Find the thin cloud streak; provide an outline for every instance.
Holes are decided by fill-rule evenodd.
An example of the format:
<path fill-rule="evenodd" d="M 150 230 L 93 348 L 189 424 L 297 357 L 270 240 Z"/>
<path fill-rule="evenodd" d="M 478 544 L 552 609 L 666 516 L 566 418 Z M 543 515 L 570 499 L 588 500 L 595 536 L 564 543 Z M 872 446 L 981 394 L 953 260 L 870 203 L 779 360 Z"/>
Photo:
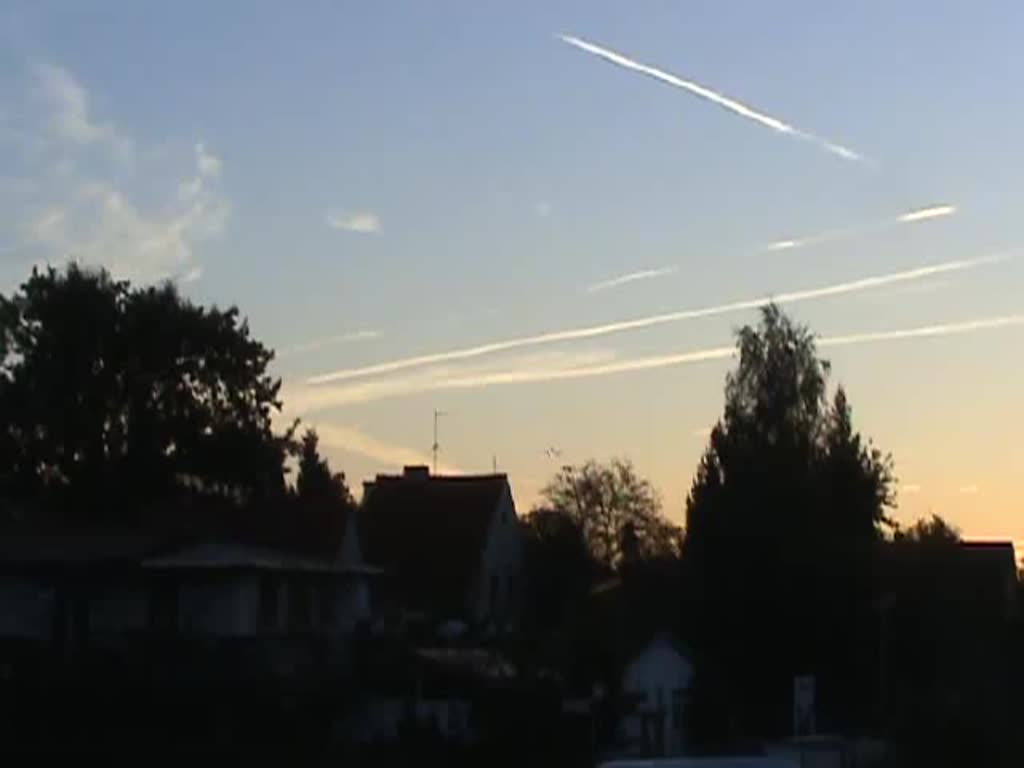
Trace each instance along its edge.
<path fill-rule="evenodd" d="M 369 211 L 346 212 L 329 212 L 325 218 L 325 222 L 330 228 L 363 234 L 375 234 L 380 232 L 382 228 L 381 220 L 377 214 Z"/>
<path fill-rule="evenodd" d="M 968 269 L 1005 260 L 1010 255 L 998 254 L 973 259 L 950 261 L 898 272 L 874 276 L 828 286 L 779 294 L 774 297 L 763 297 L 696 309 L 684 310 L 594 326 L 570 329 L 488 343 L 471 347 L 410 357 L 357 368 L 343 369 L 308 378 L 307 383 L 316 385 L 397 371 L 431 364 L 472 358 L 529 346 L 580 340 L 646 328 L 663 324 L 757 309 L 773 301 L 780 305 L 846 294 Z"/>
<path fill-rule="evenodd" d="M 897 218 L 900 223 L 909 223 L 948 216 L 954 214 L 957 210 L 956 206 L 950 205 L 941 205 L 933 207 L 907 212 Z"/>
<path fill-rule="evenodd" d="M 857 161 L 866 160 L 861 154 L 854 150 L 808 132 L 796 128 L 785 121 L 762 112 L 702 85 L 679 77 L 663 70 L 640 63 L 619 53 L 571 35 L 561 34 L 557 38 L 568 44 L 619 66 L 651 77 L 668 84 L 685 90 L 741 116 L 765 126 L 779 133 L 791 135 L 817 145 L 821 148 L 846 160 Z"/>
<path fill-rule="evenodd" d="M 896 225 L 915 223 L 950 216 L 958 211 L 957 205 L 943 204 L 930 207 L 907 211 L 897 216 L 860 227 L 837 229 L 803 237 L 782 239 L 769 243 L 761 250 L 765 252 L 776 252 L 801 248 L 826 242 L 830 242 L 868 233 Z"/>
<path fill-rule="evenodd" d="M 673 274 L 679 271 L 677 267 L 671 266 L 655 269 L 648 269 L 625 274 L 617 277 L 597 282 L 587 286 L 584 290 L 588 293 L 596 293 L 633 282 L 641 280 L 656 278 Z"/>
<path fill-rule="evenodd" d="M 313 340 L 292 346 L 279 351 L 277 356 L 282 357 L 296 355 L 318 350 L 326 347 L 376 339 L 383 334 L 377 330 L 361 330 Z"/>
<path fill-rule="evenodd" d="M 435 378 L 416 377 L 410 380 L 386 380 L 329 388 L 314 388 L 301 411 L 308 412 L 334 407 L 432 391 L 476 389 L 490 386 L 571 380 L 651 370 L 732 358 L 735 354 L 734 346 L 720 346 L 685 352 L 636 358 L 572 367 L 511 369 L 464 375 L 452 374 Z M 1013 315 L 877 332 L 854 334 L 816 339 L 820 348 L 955 335 L 1024 325 L 1024 314 Z"/>

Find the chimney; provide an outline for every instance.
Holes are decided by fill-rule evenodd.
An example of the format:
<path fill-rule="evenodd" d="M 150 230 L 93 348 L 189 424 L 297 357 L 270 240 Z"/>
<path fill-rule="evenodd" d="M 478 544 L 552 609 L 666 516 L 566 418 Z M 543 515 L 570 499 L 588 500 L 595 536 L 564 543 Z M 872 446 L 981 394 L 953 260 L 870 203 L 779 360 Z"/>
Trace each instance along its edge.
<path fill-rule="evenodd" d="M 409 465 L 404 467 L 403 472 L 403 476 L 407 479 L 424 480 L 429 479 L 430 475 L 429 467 L 425 465 Z"/>

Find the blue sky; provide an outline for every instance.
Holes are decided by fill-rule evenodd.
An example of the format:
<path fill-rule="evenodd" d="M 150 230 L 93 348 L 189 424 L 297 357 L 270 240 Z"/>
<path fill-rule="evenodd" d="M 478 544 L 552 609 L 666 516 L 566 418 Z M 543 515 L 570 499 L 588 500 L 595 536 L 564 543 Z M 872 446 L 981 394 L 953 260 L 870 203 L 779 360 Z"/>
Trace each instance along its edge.
<path fill-rule="evenodd" d="M 276 365 L 295 411 L 322 430 L 332 458 L 354 481 L 428 453 L 432 409 L 442 408 L 443 459 L 452 470 L 487 471 L 495 454 L 526 508 L 555 467 L 543 449 L 556 445 L 565 461 L 625 454 L 660 487 L 668 514 L 678 517 L 703 441 L 700 432 L 718 415 L 727 360 L 554 380 L 549 372 L 729 345 L 733 329 L 756 316 L 749 310 L 574 341 L 531 346 L 315 387 L 304 382 L 316 374 L 517 337 L 844 283 L 1024 246 L 1019 177 L 1024 164 L 1020 3 L 718 2 L 372 3 L 7 3 L 0 17 L 0 278 L 8 291 L 38 262 L 77 256 L 141 281 L 174 276 L 196 300 L 240 304 L 258 335 L 283 353 Z M 904 486 L 899 517 L 942 512 L 974 535 L 1024 537 L 1016 475 L 1023 469 L 1020 324 L 956 334 L 828 348 L 837 378 L 847 384 L 860 428 L 893 454 Z M 1019 258 L 794 304 L 791 311 L 825 337 L 1015 316 L 1024 312 L 1024 260 Z M 558 33 L 572 34 L 697 83 L 865 155 L 864 163 L 844 159 L 683 91 L 565 44 Z M 590 294 L 586 286 L 642 270 L 666 273 Z M 900 225 L 897 216 L 938 205 L 956 206 L 952 214 Z M 805 247 L 767 251 L 768 243 L 807 237 Z"/>

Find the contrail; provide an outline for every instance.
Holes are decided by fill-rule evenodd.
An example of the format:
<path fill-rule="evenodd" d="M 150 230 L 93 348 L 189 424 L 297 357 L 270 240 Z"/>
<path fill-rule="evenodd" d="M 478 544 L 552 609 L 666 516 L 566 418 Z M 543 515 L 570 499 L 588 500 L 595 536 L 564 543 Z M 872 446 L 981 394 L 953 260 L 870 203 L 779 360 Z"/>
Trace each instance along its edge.
<path fill-rule="evenodd" d="M 382 332 L 375 330 L 361 330 L 334 336 L 316 339 L 283 349 L 278 353 L 278 357 L 294 355 L 309 352 L 329 346 L 351 343 L 379 338 Z"/>
<path fill-rule="evenodd" d="M 306 408 L 305 412 L 433 391 L 475 389 L 494 386 L 580 379 L 657 369 L 731 358 L 737 353 L 734 346 L 720 346 L 686 352 L 636 358 L 571 368 L 533 369 L 515 369 L 409 382 L 395 386 L 393 382 L 383 381 L 366 385 L 352 385 L 323 389 L 323 396 Z M 976 319 L 960 322 L 816 339 L 817 346 L 824 348 L 953 335 L 1024 325 L 1024 313 L 1006 316 Z"/>
<path fill-rule="evenodd" d="M 672 274 L 679 268 L 672 266 L 662 268 L 643 270 L 630 273 L 613 278 L 591 284 L 584 289 L 588 293 L 594 293 L 609 289 L 640 280 L 655 278 Z"/>
<path fill-rule="evenodd" d="M 669 323 L 760 308 L 773 301 L 777 304 L 787 304 L 856 292 L 888 285 L 922 279 L 936 275 L 965 270 L 1007 259 L 1012 254 L 996 254 L 972 259 L 944 262 L 822 287 L 789 292 L 770 297 L 750 299 L 708 307 L 678 311 L 599 325 L 558 331 L 498 341 L 476 346 L 404 358 L 357 368 L 344 369 L 318 375 L 308 379 L 307 383 L 314 385 L 397 371 L 430 364 L 471 358 L 531 346 L 592 338 Z"/>
<path fill-rule="evenodd" d="M 699 96 L 741 116 L 754 121 L 781 133 L 791 135 L 817 145 L 821 148 L 846 160 L 861 161 L 865 159 L 861 154 L 849 148 L 797 128 L 778 118 L 769 115 L 699 84 L 676 76 L 663 70 L 640 63 L 619 53 L 571 35 L 561 34 L 557 37 L 564 42 L 627 69 L 641 73 Z"/>
<path fill-rule="evenodd" d="M 1024 324 L 1024 314 L 1006 316 L 966 321 L 958 323 L 940 324 L 900 330 L 855 334 L 826 338 L 818 341 L 818 345 L 824 347 L 908 339 L 967 333 L 980 330 L 988 330 Z"/>
<path fill-rule="evenodd" d="M 940 205 L 931 207 L 907 212 L 898 217 L 898 223 L 908 223 L 920 221 L 952 215 L 957 210 L 956 206 L 950 205 Z"/>
<path fill-rule="evenodd" d="M 904 212 L 895 217 L 886 219 L 862 226 L 831 230 L 812 235 L 796 238 L 781 239 L 768 244 L 761 250 L 769 252 L 788 250 L 826 242 L 830 242 L 903 224 L 915 223 L 950 216 L 957 212 L 957 205 L 944 204 Z"/>

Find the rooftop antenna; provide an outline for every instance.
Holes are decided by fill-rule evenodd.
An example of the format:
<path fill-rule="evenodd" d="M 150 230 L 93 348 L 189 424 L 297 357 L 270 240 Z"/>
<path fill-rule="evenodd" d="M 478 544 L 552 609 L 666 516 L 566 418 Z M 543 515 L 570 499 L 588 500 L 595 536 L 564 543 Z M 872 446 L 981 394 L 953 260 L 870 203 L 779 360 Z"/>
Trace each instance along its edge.
<path fill-rule="evenodd" d="M 433 414 L 433 442 L 432 447 L 433 465 L 432 472 L 435 476 L 437 473 L 437 466 L 439 449 L 438 434 L 438 421 L 440 416 L 445 415 L 446 412 L 442 410 L 434 409 Z"/>
<path fill-rule="evenodd" d="M 493 474 L 497 474 L 497 463 L 496 454 L 492 454 L 492 472 Z"/>

